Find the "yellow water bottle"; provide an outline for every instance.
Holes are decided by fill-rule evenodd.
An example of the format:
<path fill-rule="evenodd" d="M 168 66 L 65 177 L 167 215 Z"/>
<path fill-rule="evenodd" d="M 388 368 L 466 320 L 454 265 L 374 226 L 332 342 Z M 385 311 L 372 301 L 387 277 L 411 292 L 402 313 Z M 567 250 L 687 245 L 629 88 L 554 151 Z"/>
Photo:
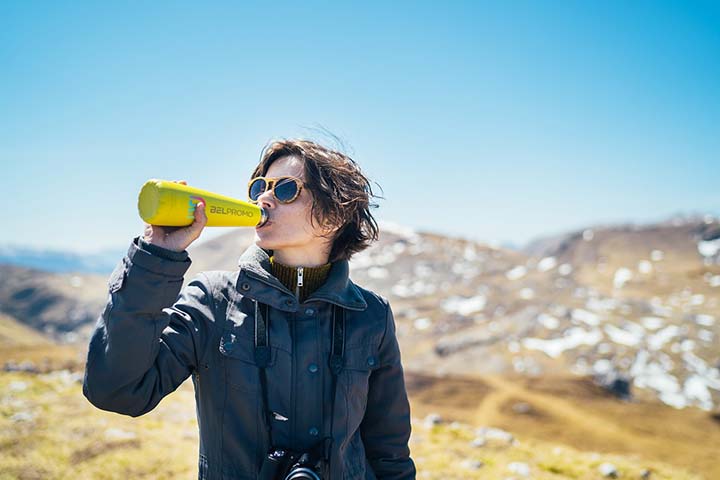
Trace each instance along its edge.
<path fill-rule="evenodd" d="M 193 223 L 195 209 L 198 203 L 202 201 L 205 205 L 205 210 L 208 221 L 206 226 L 226 226 L 230 227 L 247 226 L 262 226 L 267 220 L 267 213 L 260 207 L 252 203 L 166 180 L 151 179 L 144 184 L 138 196 L 138 209 L 140 217 L 149 224 L 163 226 L 186 226 Z"/>

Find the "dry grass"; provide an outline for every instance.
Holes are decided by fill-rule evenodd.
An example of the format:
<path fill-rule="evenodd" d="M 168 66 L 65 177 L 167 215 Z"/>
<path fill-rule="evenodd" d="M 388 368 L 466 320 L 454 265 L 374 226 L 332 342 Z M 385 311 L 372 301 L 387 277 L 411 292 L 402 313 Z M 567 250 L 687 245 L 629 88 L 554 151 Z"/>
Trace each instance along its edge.
<path fill-rule="evenodd" d="M 618 400 L 585 378 L 573 377 L 510 378 L 485 376 L 480 379 L 434 379 L 426 377 L 419 381 L 408 375 L 408 386 L 413 402 L 414 416 L 424 416 L 431 412 L 438 413 L 444 418 L 478 426 L 487 425 L 504 429 L 540 444 L 560 445 L 581 451 L 599 452 L 605 455 L 633 458 L 633 463 L 654 469 L 660 463 L 673 465 L 688 474 L 692 472 L 700 478 L 720 478 L 720 465 L 717 461 L 717 447 L 720 443 L 720 422 L 707 412 L 693 408 L 678 410 L 658 403 L 640 402 L 635 403 Z M 461 382 L 466 385 L 478 384 L 465 390 L 447 387 Z M 446 396 L 449 390 L 458 394 L 453 397 Z M 474 409 L 464 407 L 474 401 Z"/>
<path fill-rule="evenodd" d="M 3 453 L 0 462 L 0 479 L 47 479 L 184 478 L 191 478 L 197 475 L 197 455 L 198 443 L 192 387 L 188 384 L 164 399 L 160 407 L 147 415 L 136 419 L 98 410 L 83 397 L 79 380 L 66 373 L 36 374 L 13 372 L 0 374 L 0 391 L 4 392 L 0 404 L 0 449 Z"/>
<path fill-rule="evenodd" d="M 514 477 L 509 469 L 512 462 L 526 463 L 534 479 L 599 479 L 598 466 L 605 461 L 615 464 L 622 478 L 638 478 L 645 469 L 652 471 L 652 479 L 683 479 L 720 478 L 714 455 L 720 442 L 720 423 L 707 413 L 692 409 L 676 410 L 656 404 L 619 402 L 583 379 L 561 377 L 536 379 L 494 377 L 441 379 L 415 375 L 407 375 L 414 419 L 411 446 L 420 478 L 457 479 Z M 195 478 L 198 444 L 193 390 L 188 381 L 150 413 L 137 419 L 97 410 L 81 394 L 81 370 L 45 373 L 5 372 L 0 375 L 0 479 L 34 479 Z M 482 447 L 472 446 L 478 426 L 499 427 L 514 434 L 518 442 L 511 444 L 491 441 Z M 422 420 L 430 412 L 438 412 L 446 421 L 428 428 Z M 69 352 L 45 345 L 45 355 L 62 359 Z M 13 351 L 17 362 L 33 357 L 40 351 L 30 348 L 25 359 L 20 348 Z"/>

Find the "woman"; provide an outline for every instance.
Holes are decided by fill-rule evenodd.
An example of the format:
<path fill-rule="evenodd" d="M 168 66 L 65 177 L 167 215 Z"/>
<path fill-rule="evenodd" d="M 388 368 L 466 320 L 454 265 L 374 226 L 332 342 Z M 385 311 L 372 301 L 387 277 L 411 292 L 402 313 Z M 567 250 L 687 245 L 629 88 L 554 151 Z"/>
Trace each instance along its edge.
<path fill-rule="evenodd" d="M 200 438 L 199 478 L 216 479 L 284 478 L 288 469 L 313 471 L 325 479 L 415 479 L 415 467 L 409 455 L 410 414 L 391 307 L 385 299 L 354 284 L 349 278 L 349 258 L 377 239 L 377 225 L 370 212 L 371 185 L 350 157 L 307 140 L 273 142 L 266 148 L 249 184 L 249 198 L 266 210 L 270 220 L 256 231 L 255 243 L 240 258 L 237 271 L 201 272 L 180 292 L 183 276 L 190 264 L 186 248 L 199 237 L 207 221 L 203 204 L 198 204 L 192 226 L 171 229 L 146 224 L 144 238 L 136 238 L 109 280 L 110 298 L 90 342 L 83 393 L 98 408 L 138 417 L 149 411 L 192 374 L 195 387 Z"/>

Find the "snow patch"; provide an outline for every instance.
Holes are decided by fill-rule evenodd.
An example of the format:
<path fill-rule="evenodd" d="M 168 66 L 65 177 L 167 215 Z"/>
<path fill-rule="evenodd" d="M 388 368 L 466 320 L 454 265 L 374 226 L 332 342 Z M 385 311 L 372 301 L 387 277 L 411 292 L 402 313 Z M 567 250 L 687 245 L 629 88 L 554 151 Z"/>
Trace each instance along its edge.
<path fill-rule="evenodd" d="M 557 318 L 547 314 L 543 313 L 537 317 L 538 322 L 544 327 L 548 329 L 555 329 L 559 326 L 560 322 Z"/>
<path fill-rule="evenodd" d="M 653 268 L 651 261 L 643 260 L 638 263 L 638 271 L 643 274 L 649 274 L 652 272 Z"/>
<path fill-rule="evenodd" d="M 510 280 L 515 280 L 519 279 L 523 277 L 527 274 L 527 269 L 525 266 L 519 265 L 512 269 L 507 272 L 506 273 L 506 277 Z"/>
<path fill-rule="evenodd" d="M 657 262 L 661 261 L 664 257 L 664 253 L 660 250 L 655 249 L 654 251 L 653 249 L 650 255 L 652 261 Z"/>
<path fill-rule="evenodd" d="M 628 281 L 632 279 L 633 275 L 632 271 L 627 268 L 622 267 L 616 270 L 613 280 L 613 284 L 614 288 L 618 289 L 623 287 Z"/>
<path fill-rule="evenodd" d="M 554 268 L 557 264 L 556 257 L 546 257 L 541 259 L 537 266 L 538 271 L 542 272 L 546 272 Z"/>
<path fill-rule="evenodd" d="M 572 265 L 567 263 L 562 263 L 558 268 L 558 273 L 563 276 L 566 276 L 572 273 L 573 269 Z"/>
<path fill-rule="evenodd" d="M 656 317 L 642 317 L 641 321 L 644 327 L 649 330 L 656 330 L 662 327 L 664 323 L 663 319 Z"/>
<path fill-rule="evenodd" d="M 590 326 L 597 326 L 600 322 L 600 317 L 596 314 L 583 309 L 573 309 L 571 315 L 574 320 L 582 322 Z"/>
<path fill-rule="evenodd" d="M 540 350 L 552 358 L 557 358 L 565 351 L 584 345 L 592 346 L 598 343 L 602 338 L 602 333 L 597 329 L 587 331 L 579 327 L 575 327 L 565 331 L 563 337 L 551 339 L 525 338 L 522 343 L 525 348 L 531 350 Z"/>
<path fill-rule="evenodd" d="M 483 295 L 479 295 L 477 296 L 468 298 L 455 296 L 447 299 L 442 303 L 442 308 L 446 311 L 452 313 L 457 313 L 461 315 L 466 316 L 483 310 L 487 302 L 487 298 Z"/>
<path fill-rule="evenodd" d="M 389 277 L 389 272 L 386 268 L 380 267 L 372 267 L 367 270 L 367 274 L 370 278 L 377 279 L 384 279 Z"/>
<path fill-rule="evenodd" d="M 715 320 L 714 316 L 706 314 L 697 314 L 695 317 L 695 321 L 698 325 L 707 326 L 713 326 L 715 322 Z"/>
<path fill-rule="evenodd" d="M 707 241 L 700 241 L 697 246 L 699 253 L 704 257 L 714 257 L 720 250 L 720 238 Z"/>
<path fill-rule="evenodd" d="M 424 318 L 419 318 L 415 320 L 414 319 L 413 325 L 415 329 L 420 330 L 427 330 L 432 324 L 431 320 L 426 317 L 422 317 Z"/>
<path fill-rule="evenodd" d="M 536 296 L 535 295 L 534 291 L 530 288 L 524 288 L 520 290 L 519 295 L 521 299 L 528 300 L 532 299 Z"/>
<path fill-rule="evenodd" d="M 619 328 L 613 325 L 608 324 L 604 326 L 605 333 L 606 332 L 609 338 L 614 342 L 618 344 L 629 346 L 635 346 L 639 344 L 642 339 L 642 334 L 638 335 L 637 332 L 631 332 L 624 329 Z"/>
<path fill-rule="evenodd" d="M 648 347 L 652 350 L 658 350 L 664 346 L 668 341 L 679 334 L 679 328 L 675 325 L 669 325 L 656 333 L 648 337 L 647 340 Z"/>

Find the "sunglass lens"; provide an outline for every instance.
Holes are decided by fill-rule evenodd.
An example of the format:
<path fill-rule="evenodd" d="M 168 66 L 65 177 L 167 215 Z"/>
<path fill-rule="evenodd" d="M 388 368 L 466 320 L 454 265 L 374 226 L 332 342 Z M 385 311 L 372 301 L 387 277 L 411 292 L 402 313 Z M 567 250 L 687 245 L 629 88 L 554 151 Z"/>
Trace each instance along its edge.
<path fill-rule="evenodd" d="M 287 202 L 291 200 L 296 196 L 298 189 L 296 182 L 291 179 L 285 179 L 278 182 L 274 189 L 274 192 L 277 199 L 282 202 Z"/>
<path fill-rule="evenodd" d="M 249 196 L 252 201 L 257 201 L 260 195 L 265 192 L 266 188 L 266 183 L 264 179 L 256 179 L 251 185 L 249 191 Z"/>

